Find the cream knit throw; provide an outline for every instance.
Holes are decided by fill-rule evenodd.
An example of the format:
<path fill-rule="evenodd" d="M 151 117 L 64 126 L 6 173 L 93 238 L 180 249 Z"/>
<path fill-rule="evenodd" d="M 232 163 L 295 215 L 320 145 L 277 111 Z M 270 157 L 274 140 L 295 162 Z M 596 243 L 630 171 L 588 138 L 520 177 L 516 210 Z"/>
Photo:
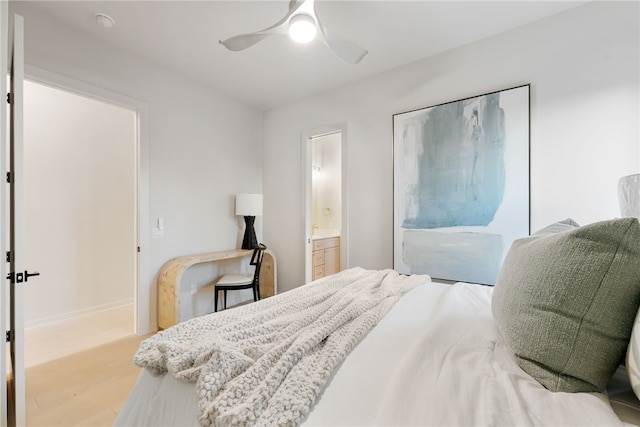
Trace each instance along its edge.
<path fill-rule="evenodd" d="M 297 426 L 303 421 L 334 369 L 384 315 L 403 294 L 417 285 L 430 281 L 428 276 L 403 276 L 391 270 L 375 271 L 353 268 L 258 302 L 189 320 L 157 334 L 142 343 L 134 359 L 137 366 L 149 368 L 156 376 L 169 372 L 180 381 L 195 381 L 199 400 L 200 422 L 203 426 L 248 426 L 253 425 L 276 426 Z"/>

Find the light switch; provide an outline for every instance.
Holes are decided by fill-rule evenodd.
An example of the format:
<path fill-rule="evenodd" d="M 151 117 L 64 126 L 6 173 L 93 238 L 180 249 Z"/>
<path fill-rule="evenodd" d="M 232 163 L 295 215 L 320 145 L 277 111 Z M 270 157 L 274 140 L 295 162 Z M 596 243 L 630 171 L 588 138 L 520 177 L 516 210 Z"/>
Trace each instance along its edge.
<path fill-rule="evenodd" d="M 152 238 L 156 239 L 157 238 L 164 238 L 164 218 L 157 218 L 156 222 L 155 227 L 152 228 Z"/>

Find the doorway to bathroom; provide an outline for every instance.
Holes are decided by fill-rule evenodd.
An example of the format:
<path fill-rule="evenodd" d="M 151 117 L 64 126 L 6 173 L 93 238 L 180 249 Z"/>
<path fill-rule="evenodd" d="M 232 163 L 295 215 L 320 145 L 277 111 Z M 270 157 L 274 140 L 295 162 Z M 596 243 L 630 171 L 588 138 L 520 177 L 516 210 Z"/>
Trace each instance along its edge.
<path fill-rule="evenodd" d="M 318 131 L 310 133 L 304 139 L 306 150 L 306 185 L 305 210 L 306 214 L 305 251 L 305 281 L 307 282 L 339 272 L 347 266 L 346 247 L 346 218 L 345 175 L 343 158 L 345 145 L 344 140 L 345 130 L 341 127 L 335 127 L 323 132 Z"/>

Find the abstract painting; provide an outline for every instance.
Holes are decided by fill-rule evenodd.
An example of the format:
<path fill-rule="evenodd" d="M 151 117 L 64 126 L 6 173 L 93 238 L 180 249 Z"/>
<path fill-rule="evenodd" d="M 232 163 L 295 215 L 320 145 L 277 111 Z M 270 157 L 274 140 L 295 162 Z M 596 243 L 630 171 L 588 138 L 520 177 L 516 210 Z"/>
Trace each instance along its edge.
<path fill-rule="evenodd" d="M 394 269 L 405 274 L 429 274 L 431 278 L 493 285 L 506 253 L 515 239 L 529 235 L 530 200 L 529 193 L 529 85 L 517 87 L 393 115 L 394 183 Z"/>

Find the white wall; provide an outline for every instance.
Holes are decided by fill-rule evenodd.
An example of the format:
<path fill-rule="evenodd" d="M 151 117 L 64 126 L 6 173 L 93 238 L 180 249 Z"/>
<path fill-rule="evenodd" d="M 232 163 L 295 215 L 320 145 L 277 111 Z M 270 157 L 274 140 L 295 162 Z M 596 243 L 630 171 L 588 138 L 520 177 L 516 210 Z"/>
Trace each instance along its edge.
<path fill-rule="evenodd" d="M 320 170 L 314 170 L 312 176 L 312 221 L 319 229 L 328 230 L 340 230 L 342 214 L 341 205 L 341 188 L 342 184 L 341 175 L 341 133 L 334 133 L 312 139 L 312 164 Z"/>
<path fill-rule="evenodd" d="M 262 193 L 262 119 L 259 111 L 136 55 L 111 47 L 37 12 L 29 2 L 10 2 L 10 12 L 25 16 L 25 58 L 27 64 L 138 100 L 147 105 L 149 150 L 149 194 L 147 223 L 150 227 L 158 217 L 165 219 L 165 238 L 150 240 L 148 247 L 143 243 L 141 250 L 149 256 L 149 274 L 140 280 L 142 311 L 141 334 L 156 327 L 157 288 L 156 275 L 165 261 L 176 256 L 240 247 L 244 223 L 234 216 L 234 194 L 242 192 Z M 256 233 L 262 238 L 262 217 L 256 220 Z"/>
<path fill-rule="evenodd" d="M 133 303 L 135 270 L 135 182 L 136 129 L 135 112 L 49 87 L 27 81 L 24 86 L 25 124 L 24 133 L 25 189 L 25 260 L 29 270 L 39 270 L 42 275 L 25 285 L 25 323 L 27 327 L 58 321 L 88 313 Z"/>
<path fill-rule="evenodd" d="M 639 4 L 635 2 L 603 2 L 588 4 L 520 28 L 422 60 L 292 105 L 267 111 L 264 116 L 264 150 L 265 240 L 279 257 L 279 290 L 287 290 L 302 284 L 304 276 L 304 228 L 301 195 L 301 132 L 335 123 L 347 123 L 347 161 L 350 265 L 376 269 L 393 267 L 392 195 L 392 114 L 531 83 L 531 227 L 533 231 L 551 222 L 570 217 L 583 224 L 618 216 L 616 185 L 619 177 L 640 171 L 639 44 Z"/>

